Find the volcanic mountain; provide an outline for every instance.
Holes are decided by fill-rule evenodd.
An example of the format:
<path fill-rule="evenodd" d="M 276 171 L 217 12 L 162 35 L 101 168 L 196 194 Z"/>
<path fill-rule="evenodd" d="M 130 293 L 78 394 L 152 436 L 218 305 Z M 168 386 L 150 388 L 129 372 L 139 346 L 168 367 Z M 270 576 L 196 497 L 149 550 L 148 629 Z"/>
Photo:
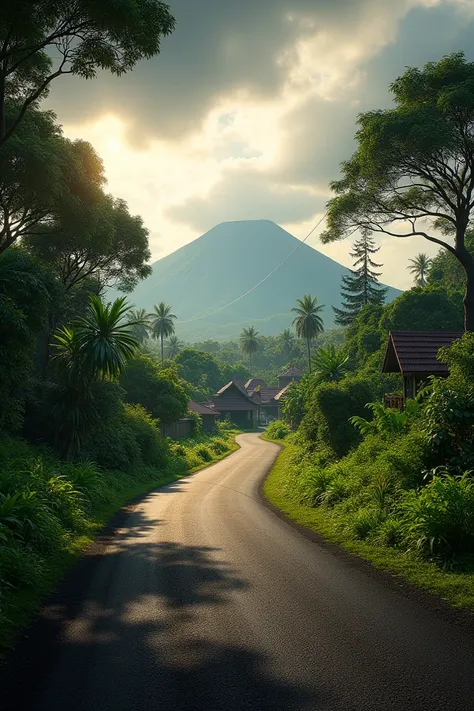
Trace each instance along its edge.
<path fill-rule="evenodd" d="M 340 288 L 342 275 L 347 274 L 348 269 L 306 244 L 300 245 L 296 252 L 273 274 L 249 294 L 223 310 L 218 310 L 242 295 L 263 279 L 299 246 L 299 240 L 273 222 L 266 220 L 223 222 L 192 242 L 154 263 L 152 275 L 137 286 L 129 299 L 136 307 L 151 310 L 154 304 L 164 301 L 172 306 L 172 311 L 177 315 L 176 332 L 179 337 L 188 341 L 211 339 L 222 341 L 236 338 L 244 326 L 254 326 L 264 335 L 273 335 L 292 324 L 291 310 L 297 299 L 308 293 L 318 298 L 318 302 L 325 305 L 323 316 L 326 329 L 334 325 L 332 306 L 341 306 Z M 386 297 L 389 302 L 401 292 L 391 287 Z"/>

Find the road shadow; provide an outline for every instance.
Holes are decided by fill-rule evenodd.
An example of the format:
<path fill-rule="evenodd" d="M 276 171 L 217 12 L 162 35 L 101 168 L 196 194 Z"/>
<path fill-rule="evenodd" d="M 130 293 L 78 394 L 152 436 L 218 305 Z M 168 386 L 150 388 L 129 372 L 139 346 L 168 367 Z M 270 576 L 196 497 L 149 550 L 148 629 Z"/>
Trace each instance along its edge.
<path fill-rule="evenodd" d="M 156 542 L 147 534 L 162 523 L 135 509 L 132 515 L 102 533 L 42 608 L 40 616 L 20 641 L 0 675 L 0 708 L 4 711 L 161 711 L 219 711 L 329 708 L 316 703 L 314 692 L 274 677 L 269 660 L 250 646 L 236 642 L 231 628 L 228 638 L 217 622 L 216 634 L 210 633 L 218 607 L 231 604 L 233 594 L 249 588 L 249 583 L 227 563 L 221 551 L 212 547 L 183 545 L 175 542 Z"/>

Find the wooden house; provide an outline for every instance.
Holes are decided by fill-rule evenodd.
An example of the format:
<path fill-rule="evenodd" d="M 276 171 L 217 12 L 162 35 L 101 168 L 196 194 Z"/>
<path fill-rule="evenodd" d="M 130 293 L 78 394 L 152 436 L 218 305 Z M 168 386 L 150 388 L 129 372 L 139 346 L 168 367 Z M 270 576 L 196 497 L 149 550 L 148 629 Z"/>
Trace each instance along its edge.
<path fill-rule="evenodd" d="M 244 384 L 237 380 L 232 380 L 215 394 L 211 399 L 212 405 L 219 411 L 220 415 L 223 419 L 228 418 L 239 427 L 243 429 L 252 429 L 257 426 L 259 419 L 260 405 L 259 398 L 249 394 L 245 388 Z"/>
<path fill-rule="evenodd" d="M 403 377 L 403 401 L 410 398 L 414 398 L 422 386 L 430 376 L 445 377 L 450 373 L 447 364 L 439 361 L 437 357 L 440 347 L 449 346 L 464 334 L 460 332 L 408 332 L 394 331 L 389 333 L 389 337 L 382 369 L 384 373 L 401 373 Z M 386 403 L 390 406 L 396 406 L 395 401 L 388 403 L 387 398 L 394 396 L 386 396 Z"/>
<path fill-rule="evenodd" d="M 188 409 L 192 412 L 197 413 L 201 418 L 203 432 L 215 432 L 217 420 L 221 413 L 218 410 L 194 401 L 190 401 L 188 404 Z"/>

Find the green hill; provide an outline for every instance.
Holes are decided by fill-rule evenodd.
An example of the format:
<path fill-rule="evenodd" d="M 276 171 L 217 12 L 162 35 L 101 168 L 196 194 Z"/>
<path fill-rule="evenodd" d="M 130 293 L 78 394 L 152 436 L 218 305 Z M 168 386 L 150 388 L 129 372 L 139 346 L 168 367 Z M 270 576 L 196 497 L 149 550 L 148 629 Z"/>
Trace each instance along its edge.
<path fill-rule="evenodd" d="M 233 305 L 214 315 L 207 315 L 235 299 L 259 282 L 286 257 L 300 243 L 297 239 L 274 223 L 267 220 L 228 222 L 218 225 L 196 240 L 154 263 L 152 275 L 136 287 L 129 300 L 137 306 L 151 310 L 153 304 L 164 301 L 172 305 L 173 311 L 178 317 L 177 335 L 184 340 L 201 340 L 210 338 L 222 341 L 235 338 L 244 326 L 254 325 L 264 335 L 273 335 L 292 324 L 291 310 L 297 298 L 307 293 L 317 296 L 319 302 L 326 305 L 324 317 L 326 329 L 334 325 L 331 305 L 340 306 L 340 277 L 348 271 L 345 267 L 305 244 L 274 274 L 253 292 Z M 391 287 L 386 299 L 392 300 L 401 292 Z"/>

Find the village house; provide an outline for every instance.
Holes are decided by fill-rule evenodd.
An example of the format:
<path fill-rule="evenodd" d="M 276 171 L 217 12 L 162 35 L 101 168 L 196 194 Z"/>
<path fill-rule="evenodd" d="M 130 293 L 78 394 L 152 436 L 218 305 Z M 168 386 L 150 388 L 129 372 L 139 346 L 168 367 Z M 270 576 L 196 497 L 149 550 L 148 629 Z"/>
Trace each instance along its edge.
<path fill-rule="evenodd" d="M 403 377 L 403 396 L 391 395 L 385 395 L 385 403 L 387 407 L 402 409 L 406 400 L 410 398 L 414 398 L 430 376 L 445 377 L 449 374 L 448 365 L 438 360 L 437 355 L 440 348 L 444 346 L 450 346 L 454 341 L 462 336 L 462 332 L 410 332 L 392 331 L 389 335 L 382 371 L 386 373 L 401 373 Z"/>
<path fill-rule="evenodd" d="M 245 384 L 240 381 L 233 380 L 218 391 L 211 399 L 212 406 L 219 410 L 222 417 L 227 417 L 238 426 L 245 429 L 250 429 L 260 424 L 265 424 L 281 416 L 281 405 L 290 384 L 294 381 L 300 380 L 303 376 L 302 371 L 293 366 L 280 374 L 278 387 L 268 387 L 264 379 L 250 378 Z"/>

